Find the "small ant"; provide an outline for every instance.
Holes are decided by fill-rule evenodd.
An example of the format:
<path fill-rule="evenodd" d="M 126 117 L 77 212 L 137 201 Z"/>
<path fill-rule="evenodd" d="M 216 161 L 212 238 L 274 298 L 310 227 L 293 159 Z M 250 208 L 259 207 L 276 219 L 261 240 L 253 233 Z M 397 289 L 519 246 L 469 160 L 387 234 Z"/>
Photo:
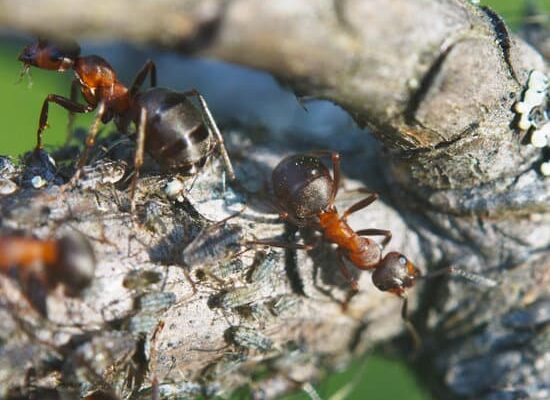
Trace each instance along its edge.
<path fill-rule="evenodd" d="M 191 175 L 204 165 L 214 150 L 218 148 L 222 157 L 230 180 L 235 180 L 235 175 L 220 132 L 203 96 L 197 91 L 178 92 L 156 87 L 156 65 L 149 59 L 137 74 L 130 88 L 123 85 L 117 78 L 113 67 L 102 58 L 96 55 L 80 56 L 80 47 L 75 43 L 55 43 L 40 39 L 24 48 L 18 58 L 24 65 L 23 73 L 29 70 L 30 66 L 62 72 L 73 68 L 75 75 L 71 89 L 71 99 L 55 94 L 49 94 L 44 101 L 40 115 L 35 152 L 43 148 L 42 137 L 47 123 L 49 103 L 53 102 L 68 110 L 70 114 L 69 126 L 71 125 L 72 113 L 87 113 L 97 108 L 97 115 L 86 139 L 86 147 L 77 165 L 77 170 L 72 179 L 73 184 L 77 180 L 86 161 L 97 136 L 100 122 L 106 123 L 113 119 L 120 132 L 127 132 L 130 124 L 134 121 L 137 131 L 137 144 L 134 160 L 135 172 L 131 187 L 132 209 L 135 205 L 133 199 L 140 168 L 142 164 L 145 150 L 164 168 Z M 149 73 L 151 88 L 144 91 L 138 91 Z M 81 104 L 76 101 L 78 86 L 87 104 Z M 196 96 L 200 105 L 200 110 L 188 99 Z"/>
<path fill-rule="evenodd" d="M 60 284 L 64 285 L 64 291 L 67 296 L 78 297 L 84 289 L 90 285 L 93 279 L 96 261 L 92 247 L 86 238 L 80 234 L 74 232 L 57 239 L 43 240 L 19 236 L 0 236 L 0 272 L 17 280 L 21 287 L 24 295 L 30 303 L 42 316 L 47 317 L 46 297 L 49 291 L 53 290 Z"/>
<path fill-rule="evenodd" d="M 389 230 L 373 229 L 364 229 L 355 231 L 347 224 L 347 218 L 352 214 L 366 207 L 378 199 L 377 193 L 369 193 L 367 197 L 350 206 L 343 214 L 339 215 L 334 203 L 338 191 L 340 179 L 340 155 L 336 152 L 320 151 L 315 153 L 289 156 L 282 160 L 272 172 L 272 181 L 278 208 L 282 219 L 289 221 L 299 227 L 310 227 L 322 233 L 325 240 L 336 245 L 340 269 L 345 278 L 350 282 L 352 293 L 343 305 L 346 306 L 352 295 L 358 291 L 357 281 L 349 271 L 344 260 L 348 261 L 361 270 L 372 270 L 372 283 L 380 290 L 392 293 L 403 299 L 401 316 L 413 339 L 416 350 L 421 342 L 417 332 L 407 315 L 408 300 L 406 291 L 422 278 L 430 278 L 443 274 L 456 275 L 482 285 L 492 287 L 498 284 L 493 281 L 454 267 L 449 267 L 421 277 L 420 272 L 409 259 L 397 251 L 388 252 L 383 258 L 382 252 L 393 236 Z M 251 243 L 291 248 L 311 249 L 310 245 L 279 243 L 267 240 L 258 240 Z M 331 156 L 333 168 L 333 177 L 321 161 L 317 156 Z M 366 236 L 383 236 L 383 240 L 379 244 Z"/>
<path fill-rule="evenodd" d="M 349 281 L 353 291 L 358 292 L 357 282 L 346 266 L 344 258 L 361 270 L 374 270 L 372 277 L 374 285 L 382 291 L 388 291 L 404 298 L 406 289 L 414 285 L 420 272 L 405 256 L 397 252 L 391 252 L 382 257 L 382 251 L 391 239 L 391 231 L 376 229 L 363 229 L 355 232 L 347 222 L 349 216 L 373 203 L 379 196 L 375 193 L 370 193 L 363 199 L 349 207 L 343 214 L 339 215 L 334 203 L 338 191 L 340 179 L 340 155 L 336 152 L 321 151 L 315 154 L 331 156 L 333 167 L 333 177 L 318 157 L 312 154 L 293 155 L 285 158 L 277 165 L 272 174 L 273 186 L 281 218 L 289 221 L 299 227 L 309 227 L 321 232 L 325 240 L 338 246 L 337 251 L 341 273 Z M 380 244 L 368 238 L 367 236 L 384 236 Z"/>
<path fill-rule="evenodd" d="M 281 219 L 289 221 L 298 227 L 309 227 L 321 232 L 325 240 L 336 245 L 340 271 L 350 284 L 352 291 L 342 306 L 346 309 L 349 299 L 359 291 L 357 281 L 345 265 L 345 259 L 361 270 L 373 270 L 372 281 L 379 290 L 391 292 L 403 299 L 402 318 L 417 344 L 418 336 L 407 316 L 407 289 L 413 286 L 421 273 L 403 254 L 396 252 L 389 252 L 383 258 L 382 251 L 391 239 L 392 235 L 389 230 L 375 229 L 365 229 L 354 231 L 347 222 L 349 216 L 373 203 L 379 196 L 375 193 L 369 193 L 367 197 L 350 206 L 341 216 L 334 205 L 340 182 L 340 157 L 338 152 L 320 151 L 315 153 L 294 155 L 286 157 L 277 165 L 272 174 L 272 182 Z M 311 245 L 283 243 L 267 240 L 257 240 L 250 243 L 300 249 L 312 249 Z M 331 156 L 333 168 L 333 176 L 317 156 Z M 367 236 L 383 236 L 381 243 L 371 240 Z"/>

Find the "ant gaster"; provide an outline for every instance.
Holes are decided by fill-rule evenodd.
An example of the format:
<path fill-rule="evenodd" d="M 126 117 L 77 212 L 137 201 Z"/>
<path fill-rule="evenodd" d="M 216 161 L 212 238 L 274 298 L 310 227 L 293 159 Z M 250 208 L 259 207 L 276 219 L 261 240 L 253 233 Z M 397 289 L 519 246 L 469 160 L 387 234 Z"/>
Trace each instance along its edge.
<path fill-rule="evenodd" d="M 42 240 L 28 237 L 16 236 L 0 236 L 0 272 L 15 279 L 21 287 L 24 295 L 34 308 L 43 316 L 47 316 L 46 297 L 48 292 L 63 284 L 65 294 L 72 297 L 78 297 L 84 289 L 88 287 L 93 280 L 96 262 L 93 250 L 88 240 L 80 234 L 74 232 L 56 239 Z"/>
<path fill-rule="evenodd" d="M 338 153 L 322 151 L 317 155 L 331 155 L 333 167 L 333 177 L 316 155 L 295 155 L 287 157 L 280 162 L 272 173 L 272 181 L 277 203 L 281 210 L 280 216 L 300 227 L 310 227 L 322 233 L 325 240 L 336 245 L 341 272 L 350 283 L 354 292 L 358 290 L 357 282 L 346 266 L 344 258 L 361 270 L 373 270 L 372 279 L 375 286 L 382 291 L 388 291 L 404 298 L 406 289 L 414 285 L 416 279 L 419 275 L 419 270 L 403 255 L 397 252 L 391 252 L 382 257 L 382 250 L 391 239 L 391 231 L 376 229 L 363 229 L 355 232 L 348 224 L 347 218 L 352 214 L 368 206 L 378 198 L 377 193 L 370 193 L 363 199 L 349 207 L 343 214 L 339 215 L 334 203 L 338 190 L 340 178 L 340 158 Z M 368 238 L 368 236 L 384 236 L 380 244 Z"/>
<path fill-rule="evenodd" d="M 195 90 L 180 92 L 156 87 L 156 66 L 150 59 L 137 74 L 130 88 L 123 85 L 117 78 L 115 71 L 103 58 L 93 55 L 80 57 L 80 48 L 76 43 L 68 44 L 59 44 L 44 40 L 39 40 L 24 48 L 18 58 L 24 65 L 24 72 L 32 66 L 44 69 L 62 71 L 73 69 L 75 74 L 71 90 L 71 99 L 51 93 L 46 98 L 42 107 L 37 134 L 36 150 L 41 150 L 43 131 L 47 125 L 49 103 L 55 103 L 73 113 L 86 113 L 98 108 L 97 115 L 86 140 L 86 148 L 79 161 L 73 183 L 77 179 L 98 133 L 100 122 L 106 123 L 113 119 L 119 130 L 125 133 L 130 123 L 134 122 L 137 128 L 137 143 L 134 163 L 135 169 L 131 192 L 132 202 L 139 170 L 143 162 L 143 154 L 146 149 L 162 167 L 188 174 L 193 174 L 204 165 L 210 155 L 217 147 L 221 154 L 230 180 L 236 178 L 223 142 L 223 138 L 202 95 Z M 149 73 L 151 88 L 144 91 L 138 91 Z M 87 104 L 81 104 L 76 101 L 78 86 Z M 190 101 L 189 97 L 197 97 L 200 106 L 200 110 Z"/>

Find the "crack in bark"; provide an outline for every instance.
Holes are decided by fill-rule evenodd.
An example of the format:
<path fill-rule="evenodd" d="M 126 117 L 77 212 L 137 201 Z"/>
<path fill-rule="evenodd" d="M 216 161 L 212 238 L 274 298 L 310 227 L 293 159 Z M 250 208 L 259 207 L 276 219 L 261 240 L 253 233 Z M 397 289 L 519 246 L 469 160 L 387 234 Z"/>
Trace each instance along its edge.
<path fill-rule="evenodd" d="M 419 122 L 415 118 L 416 112 L 425 97 L 433 85 L 435 79 L 439 73 L 444 62 L 447 56 L 453 48 L 455 44 L 451 44 L 442 51 L 432 63 L 422 78 L 418 88 L 411 96 L 403 114 L 406 124 L 413 125 Z"/>
<path fill-rule="evenodd" d="M 479 8 L 488 16 L 488 17 L 492 25 L 495 34 L 496 40 L 503 54 L 503 58 L 512 77 L 517 83 L 517 84 L 521 86 L 521 84 L 517 76 L 513 66 L 511 62 L 511 50 L 512 44 L 511 37 L 509 33 L 505 23 L 501 17 L 493 10 L 488 6 L 484 5 Z"/>

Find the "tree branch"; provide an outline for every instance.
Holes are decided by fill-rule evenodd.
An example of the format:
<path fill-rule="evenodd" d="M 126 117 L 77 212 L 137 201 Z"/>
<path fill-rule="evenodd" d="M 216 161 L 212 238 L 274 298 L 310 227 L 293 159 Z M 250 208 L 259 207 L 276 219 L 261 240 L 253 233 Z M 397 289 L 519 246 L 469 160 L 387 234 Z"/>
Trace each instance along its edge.
<path fill-rule="evenodd" d="M 74 1 L 70 7 L 53 0 L 40 1 L 1 0 L 0 25 L 31 32 L 74 37 L 115 38 L 159 44 L 166 48 L 209 56 L 269 71 L 301 95 L 328 99 L 342 105 L 358 122 L 368 125 L 389 150 L 386 199 L 391 208 L 381 205 L 366 212 L 363 226 L 391 227 L 397 240 L 392 244 L 419 264 L 434 268 L 452 264 L 499 281 L 496 288 L 484 290 L 444 278 L 427 282 L 421 291 L 416 322 L 426 343 L 420 358 L 425 376 L 436 376 L 443 397 L 456 396 L 495 398 L 525 395 L 536 398 L 545 390 L 544 354 L 548 351 L 548 273 L 550 184 L 534 171 L 541 152 L 520 142 L 512 106 L 519 100 L 530 70 L 549 71 L 541 56 L 508 31 L 494 13 L 457 0 L 426 2 L 418 0 L 317 2 L 284 0 L 269 3 L 251 0 L 130 2 Z M 106 231 L 107 243 L 93 243 L 101 262 L 94 295 L 74 304 L 80 331 L 100 325 L 105 333 L 127 331 L 104 327 L 105 321 L 141 312 L 129 300 L 140 293 L 123 289 L 121 279 L 133 268 L 149 268 L 162 274 L 164 284 L 156 283 L 149 290 L 175 293 L 176 303 L 155 312 L 155 321 L 165 321 L 154 346 L 157 356 L 149 365 L 162 383 L 176 382 L 184 393 L 227 391 L 248 381 L 260 363 L 270 374 L 263 386 L 269 393 L 278 382 L 303 382 L 319 377 L 318 362 L 332 367 L 365 349 L 370 344 L 395 333 L 401 325 L 398 316 L 399 301 L 387 306 L 388 297 L 368 288 L 368 274 L 362 274 L 361 288 L 365 288 L 344 314 L 335 298 L 341 298 L 345 286 L 333 272 L 333 252 L 329 249 L 298 255 L 298 267 L 306 297 L 292 290 L 292 257 L 285 254 L 274 269 L 275 280 L 268 285 L 276 295 L 252 304 L 268 305 L 269 313 L 259 316 L 239 308 L 209 307 L 208 299 L 228 287 L 206 277 L 194 297 L 179 265 L 168 267 L 171 252 L 189 242 L 206 215 L 210 220 L 221 220 L 228 205 L 242 206 L 245 189 L 235 188 L 235 198 L 211 195 L 220 182 L 218 174 L 201 174 L 203 189 L 194 189 L 183 206 L 164 198 L 161 177 L 141 181 L 141 223 L 128 228 L 134 217 L 123 213 L 111 190 L 94 188 L 99 194 L 71 192 L 64 202 L 26 190 L 3 202 L 3 227 L 18 227 L 45 237 L 55 230 L 39 218 L 44 207 L 97 239 Z M 237 176 L 259 189 L 278 151 L 253 149 L 240 164 Z M 282 225 L 263 222 L 265 210 L 253 209 L 234 221 L 247 227 L 247 233 L 262 238 L 282 233 Z M 271 350 L 245 349 L 227 338 L 235 327 L 250 326 L 274 342 Z M 254 286 L 241 272 L 230 278 L 229 289 Z M 280 299 L 297 300 L 285 311 L 272 311 Z M 75 219 L 69 204 L 94 211 Z M 13 334 L 4 351 L 22 348 Z M 121 390 L 121 375 L 107 380 Z M 61 307 L 58 323 L 71 321 Z M 368 160 L 358 160 L 354 167 L 359 172 Z M 13 318 L 13 332 L 21 332 L 21 325 Z M 258 193 L 248 195 L 247 204 L 258 200 Z M 40 359 L 38 350 L 28 355 L 28 360 Z M 51 340 L 63 341 L 47 327 Z M 250 253 L 242 261 L 250 267 Z M 34 329 L 45 321 L 32 321 Z M 158 210 L 153 218 L 148 207 Z M 46 193 L 57 194 L 55 186 Z"/>
<path fill-rule="evenodd" d="M 260 238 L 284 241 L 284 228 L 263 198 L 264 194 L 250 192 L 245 188 L 223 190 L 219 162 L 204 169 L 183 201 L 174 201 L 163 191 L 168 180 L 156 174 L 141 178 L 138 188 L 138 215 L 129 214 L 127 193 L 109 183 L 122 177 L 121 173 L 113 174 L 112 164 L 101 161 L 89 168 L 81 186 L 87 189 L 60 193 L 58 185 L 37 192 L 23 177 L 45 172 L 35 165 L 32 171 L 13 171 L 9 178 L 27 188 L 1 200 L 2 233 L 27 232 L 45 238 L 75 231 L 82 232 L 92 241 L 98 263 L 94 283 L 82 300 L 66 298 L 59 290 L 48 297 L 48 319 L 42 319 L 22 297 L 18 285 L 8 278 L 0 276 L 2 309 L 10 328 L 3 331 L 3 390 L 25 384 L 25 370 L 30 362 L 45 375 L 52 374 L 60 367 L 43 366 L 49 356 L 60 353 L 64 371 L 71 366 L 96 388 L 111 386 L 118 393 L 129 396 L 131 392 L 122 385 L 127 379 L 128 357 L 136 351 L 145 364 L 137 370 L 150 372 L 148 376 L 140 375 L 138 381 L 146 383 L 132 388 L 144 398 L 149 398 L 148 386 L 154 376 L 160 381 L 163 392 L 182 386 L 180 395 L 222 394 L 248 383 L 260 391 L 266 384 L 252 377 L 254 371 L 265 368 L 266 376 L 284 380 L 289 390 L 318 377 L 323 367 L 347 362 L 355 352 L 363 351 L 375 341 L 395 335 L 401 328 L 398 299 L 374 289 L 368 273 L 360 276 L 361 293 L 355 297 L 344 314 L 341 309 L 350 285 L 337 272 L 336 254 L 330 247 L 321 246 L 309 255 L 302 251 L 258 247 L 235 258 L 224 258 L 222 248 L 212 240 L 217 230 L 209 231 L 211 258 L 204 253 L 191 253 L 182 261 L 182 252 L 204 229 L 247 206 L 246 210 L 226 223 L 246 228 L 242 241 Z M 359 226 L 393 224 L 397 231 L 392 244 L 414 256 L 418 251 L 417 242 L 401 236 L 403 222 L 395 211 L 380 203 L 351 221 Z M 237 171 L 242 182 L 250 189 L 264 186 L 265 173 L 276 158 L 258 148 L 256 156 L 245 149 L 249 156 L 239 164 Z M 82 336 L 95 341 L 95 350 L 109 360 L 75 361 L 74 354 L 81 352 L 87 341 L 70 346 L 66 339 Z M 272 343 L 265 348 L 257 348 L 255 334 Z M 159 276 L 153 281 L 135 278 L 146 271 Z M 111 137 L 98 148 L 111 148 L 121 137 Z M 106 377 L 103 370 L 112 363 L 121 366 Z M 242 332 L 252 343 L 242 343 L 232 336 Z M 149 342 L 161 322 L 164 328 L 159 331 L 154 342 Z M 146 350 L 140 349 L 141 335 L 146 335 Z M 34 349 L 30 355 L 22 354 L 22 346 Z M 90 377 L 90 369 L 106 380 Z M 124 145 L 119 145 L 118 152 L 125 153 Z"/>

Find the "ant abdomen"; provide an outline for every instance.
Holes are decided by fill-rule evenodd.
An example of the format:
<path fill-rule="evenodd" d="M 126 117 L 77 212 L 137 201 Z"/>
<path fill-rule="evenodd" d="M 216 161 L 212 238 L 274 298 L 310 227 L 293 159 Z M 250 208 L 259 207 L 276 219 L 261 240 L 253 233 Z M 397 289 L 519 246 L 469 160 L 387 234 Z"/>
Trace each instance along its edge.
<path fill-rule="evenodd" d="M 88 240 L 82 235 L 73 233 L 72 235 L 65 235 L 58 240 L 59 254 L 59 258 L 57 266 L 58 270 L 58 280 L 65 284 L 65 294 L 72 297 L 76 297 L 93 282 L 96 260 L 94 252 Z"/>
<path fill-rule="evenodd" d="M 391 292 L 400 296 L 404 293 L 406 289 L 413 286 L 420 275 L 420 271 L 403 255 L 397 252 L 390 252 L 381 260 L 379 266 L 372 272 L 372 280 L 374 284 L 379 290 Z"/>
<path fill-rule="evenodd" d="M 272 174 L 272 179 L 275 195 L 279 204 L 295 220 L 304 220 L 312 217 L 316 217 L 320 212 L 328 208 L 331 202 L 334 183 L 329 171 L 317 157 L 306 155 L 294 155 L 285 158 L 277 165 Z"/>
<path fill-rule="evenodd" d="M 204 122 L 202 115 L 198 108 L 189 100 L 189 96 L 182 93 L 160 88 L 152 88 L 137 95 L 134 105 L 137 109 L 133 116 L 139 118 L 139 110 L 145 109 L 147 114 L 145 148 L 163 168 L 185 172 L 193 173 L 195 167 L 200 168 L 205 162 L 215 145 L 215 141 Z"/>

